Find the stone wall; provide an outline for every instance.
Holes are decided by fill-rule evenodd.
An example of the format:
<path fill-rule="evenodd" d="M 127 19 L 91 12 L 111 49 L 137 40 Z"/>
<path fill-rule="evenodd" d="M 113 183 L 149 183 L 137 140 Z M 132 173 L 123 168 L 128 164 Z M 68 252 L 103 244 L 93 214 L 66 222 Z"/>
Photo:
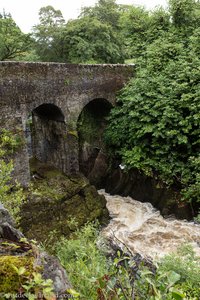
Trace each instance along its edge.
<path fill-rule="evenodd" d="M 24 134 L 26 132 L 28 119 L 33 110 L 43 104 L 53 104 L 60 109 L 64 117 L 66 141 L 60 143 L 62 150 L 61 149 L 51 157 L 52 163 L 57 162 L 56 166 L 68 173 L 78 172 L 79 168 L 78 157 L 77 120 L 84 107 L 91 101 L 95 99 L 105 99 L 113 105 L 115 105 L 116 98 L 116 94 L 123 86 L 134 74 L 135 67 L 131 65 L 88 65 L 68 64 L 46 63 L 3 62 L 0 62 L 0 106 L 1 110 L 0 119 L 14 120 L 17 117 Z M 29 181 L 29 175 L 26 170 L 28 170 L 28 147 L 24 147 L 21 152 L 15 160 L 15 172 L 19 181 L 25 184 Z M 42 139 L 38 123 L 34 138 L 37 143 Z M 44 133 L 53 139 L 53 132 Z M 0 127 L 4 128 L 4 124 L 0 121 Z M 35 146 L 35 150 L 41 150 L 39 146 Z M 64 133 L 61 129 L 59 136 Z M 24 171 L 21 175 L 20 167 Z M 64 167 L 59 165 L 63 164 L 64 159 Z"/>

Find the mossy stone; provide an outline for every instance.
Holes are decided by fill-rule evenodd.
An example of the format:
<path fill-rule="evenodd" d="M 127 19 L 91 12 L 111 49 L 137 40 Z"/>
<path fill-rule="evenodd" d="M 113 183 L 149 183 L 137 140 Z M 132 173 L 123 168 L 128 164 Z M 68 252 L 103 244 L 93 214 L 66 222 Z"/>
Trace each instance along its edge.
<path fill-rule="evenodd" d="M 33 264 L 34 260 L 34 258 L 33 257 L 23 256 L 0 256 L 0 293 L 11 293 L 18 292 L 23 283 L 25 283 L 29 277 L 30 277 L 34 270 Z M 22 276 L 19 276 L 14 268 L 15 266 L 18 270 L 20 267 L 24 267 L 26 270 Z"/>
<path fill-rule="evenodd" d="M 53 167 L 40 163 L 36 162 L 31 168 L 42 177 L 38 180 L 33 180 L 31 186 L 27 192 L 28 201 L 23 206 L 21 212 L 21 223 L 20 225 L 24 233 L 28 238 L 37 240 L 43 242 L 47 240 L 49 235 L 52 232 L 56 232 L 55 239 L 59 239 L 61 235 L 68 236 L 77 228 L 71 225 L 71 220 L 75 219 L 78 227 L 80 227 L 89 221 L 99 219 L 100 221 L 108 219 L 108 212 L 106 208 L 106 201 L 103 196 L 99 195 L 95 187 L 90 185 L 87 179 L 83 175 L 69 176 L 62 173 Z"/>

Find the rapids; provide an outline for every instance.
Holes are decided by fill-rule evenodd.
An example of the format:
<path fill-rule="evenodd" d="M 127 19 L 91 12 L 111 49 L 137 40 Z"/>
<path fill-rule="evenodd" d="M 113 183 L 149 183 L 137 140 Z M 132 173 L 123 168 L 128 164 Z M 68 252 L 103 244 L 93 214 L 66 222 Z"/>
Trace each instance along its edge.
<path fill-rule="evenodd" d="M 144 257 L 153 259 L 155 258 L 159 258 L 176 250 L 181 244 L 185 243 L 192 244 L 193 247 L 196 253 L 200 256 L 200 225 L 184 220 L 179 220 L 171 218 L 163 218 L 158 210 L 157 210 L 149 203 L 144 203 L 134 200 L 130 197 L 124 197 L 116 195 L 111 195 L 100 189 L 99 193 L 104 195 L 107 201 L 107 206 L 111 219 L 108 225 L 103 231 L 104 235 L 120 246 L 126 245 L 129 250 L 133 253 L 138 253 Z"/>

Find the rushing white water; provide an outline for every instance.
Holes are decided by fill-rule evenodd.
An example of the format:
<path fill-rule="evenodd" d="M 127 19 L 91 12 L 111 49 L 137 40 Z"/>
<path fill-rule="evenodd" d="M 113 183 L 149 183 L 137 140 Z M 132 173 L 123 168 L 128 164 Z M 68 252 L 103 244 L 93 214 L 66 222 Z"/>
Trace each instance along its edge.
<path fill-rule="evenodd" d="M 116 195 L 112 196 L 108 194 L 103 190 L 100 190 L 99 193 L 103 194 L 107 201 L 107 206 L 111 218 L 112 218 L 108 226 L 103 230 L 103 234 L 109 238 L 115 243 L 120 245 L 120 241 L 127 246 L 132 253 L 138 253 L 145 257 L 154 258 L 161 257 L 174 251 L 183 243 L 191 244 L 199 257 L 200 255 L 200 225 L 195 224 L 184 220 L 166 219 L 161 216 L 159 211 L 154 208 L 150 203 L 142 203 L 129 197 L 123 197 Z"/>

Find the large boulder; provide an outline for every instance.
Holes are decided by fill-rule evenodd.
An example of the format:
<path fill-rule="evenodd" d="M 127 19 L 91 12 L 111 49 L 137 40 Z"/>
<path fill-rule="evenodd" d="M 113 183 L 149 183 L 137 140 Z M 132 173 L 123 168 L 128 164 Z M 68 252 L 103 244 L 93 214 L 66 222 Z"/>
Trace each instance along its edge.
<path fill-rule="evenodd" d="M 103 224 L 108 223 L 109 215 L 106 205 L 106 200 L 103 195 L 99 195 L 95 187 L 89 184 L 89 181 L 82 175 L 69 176 L 62 174 L 59 170 L 36 161 L 32 167 L 33 181 L 27 193 L 27 202 L 23 204 L 21 215 L 21 223 L 20 225 L 23 230 L 23 232 L 28 238 L 43 242 L 46 242 L 52 234 L 54 242 L 62 236 L 68 236 L 75 231 L 77 227 L 80 227 L 86 223 L 98 219 Z"/>

